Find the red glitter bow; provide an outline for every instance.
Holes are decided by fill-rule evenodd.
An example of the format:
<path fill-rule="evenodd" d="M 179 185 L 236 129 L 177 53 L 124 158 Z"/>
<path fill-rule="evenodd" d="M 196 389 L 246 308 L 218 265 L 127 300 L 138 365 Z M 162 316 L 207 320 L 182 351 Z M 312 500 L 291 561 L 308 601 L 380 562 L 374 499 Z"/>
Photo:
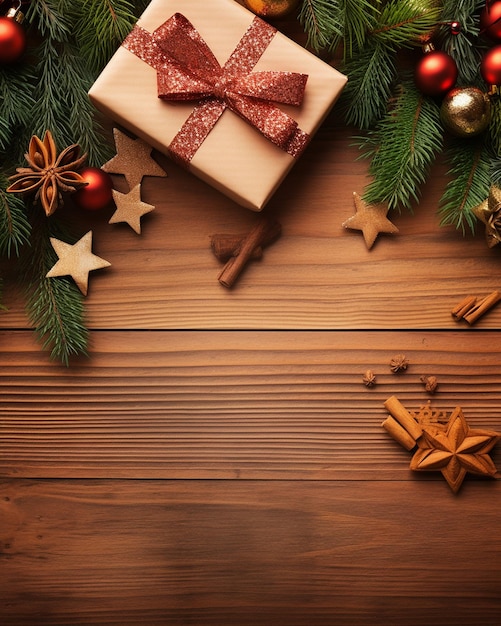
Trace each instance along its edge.
<path fill-rule="evenodd" d="M 123 43 L 125 47 L 157 70 L 158 97 L 172 101 L 195 101 L 194 109 L 168 148 L 172 155 L 185 166 L 189 163 L 226 108 L 235 112 L 257 129 L 268 139 L 292 156 L 297 157 L 308 143 L 309 135 L 300 129 L 296 121 L 272 103 L 278 103 L 299 106 L 303 99 L 307 75 L 290 72 L 269 71 L 251 72 L 277 31 L 258 17 L 254 19 L 226 63 L 221 66 L 206 43 L 188 19 L 180 13 L 176 13 L 151 34 L 137 25 Z"/>

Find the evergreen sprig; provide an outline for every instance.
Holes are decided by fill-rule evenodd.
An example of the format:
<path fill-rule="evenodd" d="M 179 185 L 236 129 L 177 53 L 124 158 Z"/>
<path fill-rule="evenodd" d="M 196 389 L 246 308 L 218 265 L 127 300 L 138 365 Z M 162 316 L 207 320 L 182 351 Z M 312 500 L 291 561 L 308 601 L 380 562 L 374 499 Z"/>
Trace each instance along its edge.
<path fill-rule="evenodd" d="M 36 236 L 32 238 L 32 244 L 28 253 L 23 259 L 24 278 L 27 290 L 27 308 L 29 319 L 44 349 L 50 350 L 51 357 L 68 366 L 72 355 L 86 355 L 88 346 L 88 331 L 84 322 L 84 311 L 83 296 L 71 280 L 64 277 L 57 280 L 46 278 L 46 274 L 57 261 L 57 257 L 50 243 L 50 236 L 62 237 L 57 221 L 47 220 L 43 215 L 42 218 L 35 218 L 36 228 Z M 68 239 L 66 232 L 64 237 Z"/>
<path fill-rule="evenodd" d="M 339 0 L 303 0 L 300 6 L 298 17 L 299 22 L 303 27 L 307 35 L 307 45 L 319 54 L 331 47 L 333 41 L 342 36 L 343 32 L 339 14 Z"/>
<path fill-rule="evenodd" d="M 344 69 L 345 73 L 349 76 L 349 80 L 342 95 L 341 101 L 347 123 L 361 129 L 368 129 L 380 119 L 385 113 L 397 75 L 395 57 L 391 50 L 383 45 L 377 44 L 375 45 L 367 45 L 359 54 L 348 61 Z"/>
<path fill-rule="evenodd" d="M 369 35 L 369 37 L 395 51 L 400 48 L 414 47 L 420 43 L 419 39 L 423 33 L 431 30 L 440 18 L 441 8 L 420 8 L 418 4 L 394 0 L 385 4 L 380 13 L 376 27 Z"/>
<path fill-rule="evenodd" d="M 448 174 L 451 178 L 442 197 L 439 210 L 440 220 L 441 225 L 451 225 L 465 233 L 467 226 L 473 234 L 475 230 L 476 219 L 471 209 L 480 204 L 488 195 L 491 182 L 490 176 L 491 162 L 488 152 L 482 139 L 465 141 L 452 141 L 445 154 L 446 160 L 450 167 Z"/>
<path fill-rule="evenodd" d="M 126 0 L 80 0 L 81 9 L 79 18 L 75 25 L 75 35 L 81 54 L 87 61 L 92 70 L 97 71 L 105 65 L 115 51 L 131 30 L 137 18 L 134 13 L 134 4 Z"/>
<path fill-rule="evenodd" d="M 399 85 L 398 91 L 390 109 L 374 130 L 360 143 L 365 152 L 364 157 L 372 159 L 368 171 L 374 178 L 365 191 L 364 198 L 368 203 L 387 202 L 390 210 L 402 207 L 411 209 L 413 201 L 418 201 L 421 185 L 425 180 L 430 167 L 442 147 L 443 132 L 440 120 L 439 109 L 435 102 L 424 97 L 415 87 L 411 79 Z"/>
<path fill-rule="evenodd" d="M 14 255 L 18 256 L 23 246 L 29 243 L 31 227 L 25 212 L 25 206 L 23 200 L 17 196 L 6 192 L 8 181 L 3 174 L 0 173 L 0 255 L 5 256 L 9 258 Z"/>

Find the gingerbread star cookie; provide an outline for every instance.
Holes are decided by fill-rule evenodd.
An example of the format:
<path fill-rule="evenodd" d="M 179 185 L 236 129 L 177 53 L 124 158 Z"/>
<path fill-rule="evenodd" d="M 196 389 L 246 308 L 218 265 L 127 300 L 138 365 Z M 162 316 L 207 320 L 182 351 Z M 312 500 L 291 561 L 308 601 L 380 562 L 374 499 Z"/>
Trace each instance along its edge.
<path fill-rule="evenodd" d="M 398 228 L 386 217 L 389 209 L 387 205 L 383 204 L 368 204 L 362 199 L 358 193 L 354 192 L 353 196 L 356 209 L 356 214 L 347 220 L 342 225 L 346 228 L 362 231 L 365 242 L 368 249 L 372 247 L 377 237 L 381 233 L 388 233 L 393 234 L 398 232 Z"/>

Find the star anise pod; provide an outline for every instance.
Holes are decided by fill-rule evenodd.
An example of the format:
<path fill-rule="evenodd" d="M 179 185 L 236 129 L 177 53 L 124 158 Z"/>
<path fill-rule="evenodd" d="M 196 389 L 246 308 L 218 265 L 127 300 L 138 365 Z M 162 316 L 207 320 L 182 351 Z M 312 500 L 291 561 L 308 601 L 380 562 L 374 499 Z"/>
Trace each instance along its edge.
<path fill-rule="evenodd" d="M 56 146 L 51 132 L 47 130 L 42 141 L 35 134 L 31 139 L 28 152 L 25 157 L 29 167 L 20 167 L 16 169 L 17 173 L 9 178 L 12 184 L 6 189 L 10 193 L 28 193 L 36 191 L 35 200 L 39 199 L 47 216 L 51 216 L 62 203 L 61 191 L 70 192 L 88 184 L 78 172 L 86 160 L 86 154 L 80 156 L 80 147 L 75 143 L 62 151 L 58 156 Z"/>

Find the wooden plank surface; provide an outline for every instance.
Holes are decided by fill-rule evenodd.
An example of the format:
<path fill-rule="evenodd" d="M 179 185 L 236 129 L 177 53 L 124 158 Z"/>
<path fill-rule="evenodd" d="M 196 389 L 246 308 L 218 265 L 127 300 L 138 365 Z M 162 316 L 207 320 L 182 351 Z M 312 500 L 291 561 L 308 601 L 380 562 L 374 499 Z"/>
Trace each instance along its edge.
<path fill-rule="evenodd" d="M 93 333 L 93 356 L 68 369 L 46 363 L 46 357 L 38 351 L 29 332 L 2 333 L 0 344 L 10 344 L 10 352 L 2 352 L 0 372 L 0 472 L 3 476 L 36 477 L 230 478 L 383 479 L 415 479 L 408 469 L 410 455 L 387 435 L 380 425 L 387 414 L 382 403 L 393 394 L 410 410 L 417 410 L 431 400 L 432 407 L 450 412 L 460 404 L 472 426 L 501 431 L 501 344 L 495 331 L 454 332 L 262 331 L 220 331 L 134 332 L 119 331 Z M 395 376 L 388 367 L 392 356 L 403 352 L 410 362 L 406 372 Z M 424 373 L 437 376 L 440 389 L 431 399 L 419 379 Z M 368 367 L 376 373 L 378 384 L 371 390 L 362 385 L 362 376 Z M 501 482 L 490 486 L 492 493 L 499 493 Z M 492 457 L 501 462 L 499 449 Z"/>
<path fill-rule="evenodd" d="M 501 609 L 501 536 L 499 532 L 499 509 L 492 501 L 492 492 L 483 485 L 466 488 L 458 501 L 448 494 L 429 500 L 435 486 L 420 482 L 410 489 L 404 482 L 218 481 L 5 481 L 0 484 L 0 554 L 3 593 L 0 600 L 0 621 L 3 626 L 134 625 L 292 626 L 373 625 L 405 626 L 436 625 L 496 626 Z"/>

